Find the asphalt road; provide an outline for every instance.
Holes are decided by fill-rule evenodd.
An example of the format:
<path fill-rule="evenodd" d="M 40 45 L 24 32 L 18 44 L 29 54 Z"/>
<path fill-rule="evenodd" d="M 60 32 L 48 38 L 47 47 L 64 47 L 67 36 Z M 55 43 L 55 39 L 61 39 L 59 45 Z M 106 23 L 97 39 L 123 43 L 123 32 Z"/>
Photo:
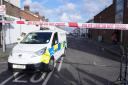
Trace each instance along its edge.
<path fill-rule="evenodd" d="M 56 64 L 56 67 L 54 71 L 50 73 L 36 73 L 30 74 L 26 73 L 20 74 L 22 73 L 18 73 L 14 75 L 13 75 L 6 70 L 7 68 L 7 64 L 6 62 L 7 60 L 0 62 L 0 85 L 115 85 L 117 79 L 119 75 L 119 72 L 120 58 L 108 53 L 102 49 L 98 47 L 92 43 L 87 41 L 88 40 L 70 38 L 68 40 L 68 47 L 66 55 L 67 56 L 63 58 L 61 62 Z"/>

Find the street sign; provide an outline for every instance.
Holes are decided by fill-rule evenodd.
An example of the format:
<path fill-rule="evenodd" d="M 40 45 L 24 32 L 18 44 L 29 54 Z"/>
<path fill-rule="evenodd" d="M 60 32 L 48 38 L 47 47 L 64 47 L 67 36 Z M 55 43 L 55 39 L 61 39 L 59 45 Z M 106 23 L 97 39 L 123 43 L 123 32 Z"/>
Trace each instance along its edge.
<path fill-rule="evenodd" d="M 0 5 L 0 15 L 5 15 L 6 13 L 6 6 L 4 5 Z"/>

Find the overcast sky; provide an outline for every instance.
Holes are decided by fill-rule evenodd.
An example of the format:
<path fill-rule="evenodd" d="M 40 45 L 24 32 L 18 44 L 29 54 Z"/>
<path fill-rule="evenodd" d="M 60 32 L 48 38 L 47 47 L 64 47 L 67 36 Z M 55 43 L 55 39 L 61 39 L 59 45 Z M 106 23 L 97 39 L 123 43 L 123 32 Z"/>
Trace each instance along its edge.
<path fill-rule="evenodd" d="M 57 22 L 62 21 L 67 22 L 71 21 L 78 22 L 85 22 L 92 18 L 93 18 L 94 14 L 95 15 L 111 4 L 112 4 L 112 0 L 21 0 L 21 6 L 23 9 L 24 4 L 30 5 L 31 9 L 31 11 L 39 11 L 41 15 L 45 15 L 44 16 L 49 19 L 49 21 Z"/>

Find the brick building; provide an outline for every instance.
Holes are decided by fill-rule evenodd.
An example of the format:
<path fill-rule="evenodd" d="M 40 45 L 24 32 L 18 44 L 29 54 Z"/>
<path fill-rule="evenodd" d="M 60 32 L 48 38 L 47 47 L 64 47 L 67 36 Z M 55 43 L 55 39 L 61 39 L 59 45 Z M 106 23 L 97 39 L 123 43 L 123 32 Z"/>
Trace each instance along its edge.
<path fill-rule="evenodd" d="M 40 20 L 44 21 L 46 20 L 44 16 L 40 16 L 38 12 L 35 13 L 31 12 L 29 6 L 25 6 L 24 9 L 25 10 L 20 9 L 19 7 L 14 5 L 15 4 L 10 3 L 6 0 L 6 1 L 3 0 L 3 3 L 6 7 L 6 15 L 4 17 L 5 20 L 10 21 L 10 20 L 12 21 L 17 20 L 15 21 L 19 20 L 23 19 L 21 20 L 32 21 L 40 21 Z M 5 43 L 8 44 L 14 43 L 16 42 L 18 37 L 20 36 L 22 32 L 30 32 L 35 30 L 39 30 L 40 28 L 40 26 L 30 25 L 32 26 L 28 25 L 23 24 L 25 25 L 12 24 L 8 25 L 7 24 L 4 26 L 6 30 L 5 31 L 5 35 L 3 35 L 2 34 L 2 30 L 1 32 L 2 28 L 2 23 L 0 23 L 0 45 L 2 45 L 2 40 L 3 36 L 5 37 Z M 2 19 L 1 17 L 0 15 L 0 19 Z M 28 28 L 30 29 L 25 29 Z"/>
<path fill-rule="evenodd" d="M 94 23 L 115 23 L 115 5 L 113 2 L 113 4 L 106 8 L 101 12 L 95 16 L 94 17 Z M 100 36 L 102 39 L 102 41 L 107 42 L 111 42 L 111 37 L 113 30 L 107 30 L 97 29 L 93 29 L 92 31 L 91 29 L 92 39 L 97 40 L 99 39 Z"/>
<path fill-rule="evenodd" d="M 124 12 L 123 23 L 128 24 L 128 0 L 125 0 L 124 5 Z M 123 31 L 123 40 L 124 44 L 127 43 L 128 45 L 128 31 Z"/>
<path fill-rule="evenodd" d="M 31 12 L 29 6 L 24 6 L 24 10 L 22 10 L 20 11 L 21 17 L 22 18 L 27 20 L 28 21 L 36 21 L 45 20 L 42 18 L 45 18 L 41 16 L 40 17 L 39 12 L 33 13 Z"/>
<path fill-rule="evenodd" d="M 128 0 L 113 0 L 113 2 L 110 6 L 106 8 L 98 14 L 95 16 L 94 17 L 94 23 L 128 23 Z M 127 37 L 128 39 L 128 33 L 127 33 L 128 31 L 112 30 L 102 30 L 98 29 L 97 31 L 97 29 L 93 29 L 92 31 L 91 29 L 92 39 L 94 40 L 98 40 L 99 36 L 103 38 L 102 39 L 103 41 L 108 43 L 112 43 L 112 34 L 115 33 L 116 33 L 117 37 L 116 37 L 118 42 L 128 43 Z"/>
<path fill-rule="evenodd" d="M 40 16 L 38 12 L 35 13 L 31 12 L 29 6 L 24 6 L 24 10 L 22 10 L 16 6 L 12 4 L 8 3 L 10 2 L 4 1 L 3 4 L 6 5 L 6 14 L 10 16 L 12 16 L 20 19 L 20 18 L 24 19 L 28 21 L 34 21 L 45 20 L 45 17 L 44 16 Z"/>

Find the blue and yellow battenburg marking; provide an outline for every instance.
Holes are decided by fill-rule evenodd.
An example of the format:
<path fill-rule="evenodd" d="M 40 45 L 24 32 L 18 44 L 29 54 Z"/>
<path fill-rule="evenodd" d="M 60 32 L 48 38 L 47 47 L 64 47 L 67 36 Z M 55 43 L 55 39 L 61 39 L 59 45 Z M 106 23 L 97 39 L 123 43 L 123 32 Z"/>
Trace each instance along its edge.
<path fill-rule="evenodd" d="M 56 52 L 66 47 L 66 42 L 61 43 L 57 44 L 52 47 L 48 49 L 47 48 L 45 52 L 41 57 L 41 62 L 46 63 L 44 64 L 48 64 L 50 59 L 54 54 Z"/>

